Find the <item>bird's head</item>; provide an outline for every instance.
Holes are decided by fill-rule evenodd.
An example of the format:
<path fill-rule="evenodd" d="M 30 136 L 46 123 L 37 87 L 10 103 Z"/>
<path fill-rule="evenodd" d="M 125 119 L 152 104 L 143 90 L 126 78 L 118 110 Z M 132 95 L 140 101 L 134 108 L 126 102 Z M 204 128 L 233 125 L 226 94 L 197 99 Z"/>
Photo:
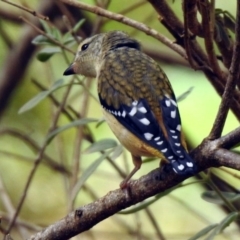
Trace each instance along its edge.
<path fill-rule="evenodd" d="M 78 48 L 75 58 L 72 64 L 65 70 L 64 75 L 80 74 L 89 77 L 96 77 L 103 61 L 105 56 L 110 52 L 122 47 L 126 47 L 135 48 L 140 50 L 140 44 L 135 40 L 131 38 L 125 33 L 121 31 L 110 31 L 112 32 L 103 33 L 95 35 L 82 41 Z"/>
<path fill-rule="evenodd" d="M 80 74 L 89 77 L 96 77 L 97 73 L 97 70 L 99 63 L 101 55 L 102 47 L 102 43 L 104 36 L 104 34 L 99 34 L 92 37 L 86 39 L 82 41 L 78 48 L 75 58 L 72 64 L 67 68 L 63 74 L 64 75 Z"/>

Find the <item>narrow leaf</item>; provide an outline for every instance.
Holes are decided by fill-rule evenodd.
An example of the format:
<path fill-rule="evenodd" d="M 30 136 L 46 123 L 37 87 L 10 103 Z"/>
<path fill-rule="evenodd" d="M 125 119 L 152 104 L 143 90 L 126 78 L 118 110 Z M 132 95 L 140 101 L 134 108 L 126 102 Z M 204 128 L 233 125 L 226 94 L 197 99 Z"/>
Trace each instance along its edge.
<path fill-rule="evenodd" d="M 73 32 L 76 33 L 78 31 L 85 21 L 85 19 L 81 19 L 78 23 L 77 22 L 73 28 Z"/>
<path fill-rule="evenodd" d="M 216 30 L 216 41 L 219 42 L 223 42 L 227 49 L 230 49 L 231 45 L 230 39 L 229 38 L 229 34 L 227 29 L 220 20 L 219 21 L 217 17 L 216 20 L 216 24 L 215 22 Z"/>
<path fill-rule="evenodd" d="M 117 146 L 117 142 L 115 140 L 111 139 L 105 139 L 101 140 L 92 144 L 91 146 L 84 151 L 84 153 L 90 153 L 102 151 L 107 149 L 112 148 Z"/>
<path fill-rule="evenodd" d="M 128 210 L 122 211 L 117 213 L 120 214 L 125 215 L 135 213 L 143 209 L 144 209 L 160 199 L 161 198 L 167 195 L 174 190 L 180 186 L 178 185 L 176 186 L 175 186 L 163 192 L 156 195 L 152 200 L 148 200 L 141 203 L 136 206 L 132 207 Z"/>
<path fill-rule="evenodd" d="M 20 114 L 29 110 L 36 106 L 39 102 L 46 98 L 49 94 L 49 91 L 43 91 L 39 93 L 33 98 L 21 107 L 18 112 Z"/>
<path fill-rule="evenodd" d="M 226 227 L 238 217 L 238 213 L 237 212 L 233 212 L 229 214 L 228 214 L 226 218 L 225 218 L 218 224 L 214 230 L 206 239 L 207 240 L 214 240 L 216 235 L 217 235 L 223 231 Z"/>
<path fill-rule="evenodd" d="M 62 39 L 62 34 L 61 33 L 57 28 L 53 28 L 52 33 L 52 34 L 54 38 L 55 39 L 59 41 L 60 43 Z"/>
<path fill-rule="evenodd" d="M 234 34 L 235 32 L 235 22 L 232 18 L 225 14 L 224 13 L 223 19 L 226 27 L 232 31 Z"/>
<path fill-rule="evenodd" d="M 145 158 L 142 162 L 144 163 L 148 163 L 154 161 L 156 161 L 156 157 L 149 157 Z"/>
<path fill-rule="evenodd" d="M 192 91 L 194 87 L 190 87 L 188 90 L 179 96 L 177 98 L 177 102 L 179 102 L 183 100 L 187 97 L 188 97 L 188 96 Z"/>
<path fill-rule="evenodd" d="M 50 40 L 46 37 L 42 35 L 39 35 L 37 36 L 33 39 L 31 43 L 35 45 L 47 45 L 52 44 L 52 41 Z"/>
<path fill-rule="evenodd" d="M 154 199 L 146 201 L 144 201 L 139 204 L 136 204 L 138 205 L 130 208 L 130 209 L 118 212 L 117 214 L 124 215 L 132 214 L 137 212 L 143 209 L 144 209 L 152 204 L 158 200 L 159 199 L 154 198 Z"/>
<path fill-rule="evenodd" d="M 50 133 L 49 134 L 47 137 L 47 142 L 49 142 L 58 134 L 68 129 L 73 127 L 85 125 L 92 122 L 96 122 L 99 120 L 97 119 L 88 118 L 84 118 L 79 120 L 73 121 L 70 123 L 66 125 L 60 127 L 56 129 Z"/>
<path fill-rule="evenodd" d="M 202 199 L 203 199 L 208 202 L 216 204 L 224 204 L 224 202 L 215 191 L 206 191 L 201 195 Z M 221 192 L 222 194 L 227 200 L 232 202 L 237 200 L 240 199 L 240 194 L 229 192 Z"/>
<path fill-rule="evenodd" d="M 197 234 L 187 240 L 196 240 L 203 236 L 207 234 L 213 229 L 217 226 L 217 224 L 214 224 L 210 225 L 198 232 Z"/>
<path fill-rule="evenodd" d="M 44 48 L 40 51 L 39 51 L 37 55 L 37 59 L 42 62 L 44 62 L 48 60 L 56 53 L 60 53 L 61 51 L 59 47 L 47 47 L 45 48 Z"/>
<path fill-rule="evenodd" d="M 38 104 L 49 95 L 54 91 L 59 88 L 63 86 L 64 82 L 64 80 L 62 79 L 58 79 L 60 80 L 55 81 L 53 85 L 51 86 L 49 90 L 46 90 L 41 92 L 35 96 L 21 107 L 18 112 L 20 114 L 29 110 L 36 106 Z"/>
<path fill-rule="evenodd" d="M 67 45 L 68 44 L 73 43 L 71 42 L 75 42 L 75 39 L 71 36 L 69 36 L 63 39 L 63 44 Z"/>
<path fill-rule="evenodd" d="M 45 32 L 51 34 L 51 28 L 47 22 L 41 19 L 39 19 L 42 25 Z"/>
<path fill-rule="evenodd" d="M 71 200 L 74 200 L 77 194 L 83 185 L 86 181 L 93 173 L 98 167 L 102 162 L 111 152 L 112 151 L 108 151 L 103 154 L 95 161 L 84 171 L 82 175 L 78 180 L 78 181 L 74 187 L 72 191 L 72 193 Z"/>
<path fill-rule="evenodd" d="M 111 159 L 114 160 L 118 158 L 122 153 L 123 152 L 123 148 L 122 145 L 117 145 L 114 149 L 112 154 L 111 155 Z"/>
<path fill-rule="evenodd" d="M 238 212 L 232 212 L 226 216 L 227 217 L 223 219 L 220 223 L 216 229 L 216 234 L 219 234 L 220 233 L 228 226 L 234 221 L 236 220 L 239 215 Z"/>

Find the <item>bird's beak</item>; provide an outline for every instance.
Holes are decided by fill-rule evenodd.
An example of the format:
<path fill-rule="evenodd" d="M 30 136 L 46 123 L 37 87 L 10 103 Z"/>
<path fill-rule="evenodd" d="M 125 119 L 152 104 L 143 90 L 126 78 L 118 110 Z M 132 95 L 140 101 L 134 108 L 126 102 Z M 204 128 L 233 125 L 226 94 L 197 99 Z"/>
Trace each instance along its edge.
<path fill-rule="evenodd" d="M 63 75 L 71 75 L 75 74 L 74 68 L 74 64 L 72 64 L 64 71 Z"/>

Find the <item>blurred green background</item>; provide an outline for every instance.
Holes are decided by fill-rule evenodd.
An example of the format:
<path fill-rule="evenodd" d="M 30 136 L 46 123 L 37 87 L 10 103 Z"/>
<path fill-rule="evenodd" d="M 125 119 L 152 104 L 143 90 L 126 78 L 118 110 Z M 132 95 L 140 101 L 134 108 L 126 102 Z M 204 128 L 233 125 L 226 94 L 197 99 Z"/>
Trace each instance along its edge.
<path fill-rule="evenodd" d="M 22 79 L 15 89 L 0 119 L 0 130 L 11 129 L 19 130 L 42 146 L 56 109 L 48 98 L 44 100 L 34 108 L 19 115 L 18 110 L 40 91 L 30 80 L 35 79 L 48 89 L 59 78 L 68 83 L 72 77 L 62 77 L 63 72 L 68 66 L 62 54 L 55 54 L 49 61 L 42 63 L 36 59 L 37 50 L 30 62 Z M 208 225 L 220 222 L 226 215 L 220 207 L 202 199 L 201 195 L 204 190 L 201 184 L 196 183 L 175 190 L 149 207 L 166 238 L 172 240 L 186 240 Z M 170 79 L 177 97 L 193 86 L 193 90 L 186 99 L 180 102 L 179 106 L 183 125 L 188 141 L 195 147 L 208 135 L 214 121 L 220 101 L 215 91 L 203 74 L 188 67 L 176 64 L 166 64 L 163 60 L 160 64 Z M 65 216 L 68 212 L 69 200 L 69 180 L 67 176 L 52 169 L 47 164 L 40 164 L 29 190 L 19 218 L 37 226 L 46 226 Z M 8 134 L 0 134 L 0 177 L 3 185 L 0 189 L 8 195 L 14 207 L 17 206 L 37 154 L 24 141 Z M 100 223 L 92 229 L 76 238 L 78 239 L 157 239 L 155 229 L 144 211 L 129 215 L 116 215 Z M 63 164 L 67 169 L 71 170 L 76 146 L 76 141 L 78 132 L 74 127 L 58 135 L 46 149 L 46 153 L 59 163 Z M 96 196 L 100 197 L 117 188 L 122 179 L 105 159 L 92 175 L 88 178 L 86 185 L 94 192 Z M 120 23 L 108 20 L 99 31 L 124 30 L 140 41 L 144 48 L 151 49 L 181 60 L 174 52 L 155 39 Z M 144 23 L 172 39 L 171 35 L 167 32 L 157 19 L 157 14 L 148 2 L 124 15 Z M 18 44 L 24 34 L 22 22 L 15 23 L 0 17 L 0 25 L 7 33 L 13 44 Z M 83 141 L 79 176 L 99 157 L 99 153 L 88 154 L 83 152 L 89 145 L 88 141 Z M 83 98 L 81 85 L 75 85 L 67 101 L 76 111 L 81 111 Z M 107 138 L 116 139 L 105 123 L 96 128 L 96 122 L 88 124 L 96 140 Z M 108 9 L 114 12 L 121 12 L 140 0 L 110 1 Z M 87 117 L 102 119 L 101 108 L 96 100 L 91 96 L 87 110 Z M 232 223 L 224 233 L 215 238 L 220 240 L 231 239 L 239 239 L 239 229 Z M 93 201 L 88 191 L 80 189 L 74 206 L 79 207 Z M 0 62 L 2 67 L 13 48 L 8 48 L 5 41 L 0 34 Z M 227 10 L 235 16 L 236 1 L 217 0 L 216 7 Z M 149 163 L 145 163 L 134 177 L 134 179 L 146 174 L 160 164 L 157 160 Z M 0 8 L 12 14 L 26 17 L 29 14 L 0 1 Z M 114 161 L 123 169 L 127 166 L 123 158 L 127 159 L 128 170 L 133 167 L 129 153 L 125 152 Z M 231 112 L 224 130 L 224 134 L 237 127 L 238 123 Z M 169 0 L 169 3 L 178 16 L 182 19 L 181 1 L 177 0 L 173 3 Z M 41 1 L 13 1 L 36 10 Z M 89 92 L 97 98 L 96 82 L 93 78 Z M 54 96 L 61 101 L 66 88 L 62 88 L 54 92 Z M 10 216 L 0 197 L 0 215 Z M 65 116 L 61 116 L 57 126 L 62 126 L 69 123 Z M 84 13 L 94 23 L 100 19 L 92 14 Z M 221 172 L 220 175 L 234 185 L 234 179 Z M 67 57 L 70 63 L 73 59 L 73 55 L 68 52 Z M 14 232 L 13 239 L 20 239 L 18 232 Z M 139 232 L 143 234 L 141 238 L 134 232 Z M 191 182 L 195 179 L 188 179 L 184 184 Z M 92 4 L 96 1 L 81 1 Z M 85 84 L 88 79 L 81 78 Z M 71 48 L 76 51 L 76 44 Z M 8 221 L 4 220 L 3 225 Z"/>

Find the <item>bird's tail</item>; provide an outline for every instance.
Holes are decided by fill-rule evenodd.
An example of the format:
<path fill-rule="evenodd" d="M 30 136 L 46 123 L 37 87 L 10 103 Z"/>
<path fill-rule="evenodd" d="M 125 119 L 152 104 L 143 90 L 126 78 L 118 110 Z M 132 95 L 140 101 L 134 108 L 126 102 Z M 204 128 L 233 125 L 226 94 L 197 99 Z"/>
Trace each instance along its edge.
<path fill-rule="evenodd" d="M 198 169 L 196 164 L 194 160 L 190 157 L 188 153 L 185 150 L 181 152 L 183 153 L 182 157 L 178 157 L 174 160 L 170 161 L 171 164 L 173 169 L 177 174 L 182 175 L 194 175 L 196 174 Z"/>

